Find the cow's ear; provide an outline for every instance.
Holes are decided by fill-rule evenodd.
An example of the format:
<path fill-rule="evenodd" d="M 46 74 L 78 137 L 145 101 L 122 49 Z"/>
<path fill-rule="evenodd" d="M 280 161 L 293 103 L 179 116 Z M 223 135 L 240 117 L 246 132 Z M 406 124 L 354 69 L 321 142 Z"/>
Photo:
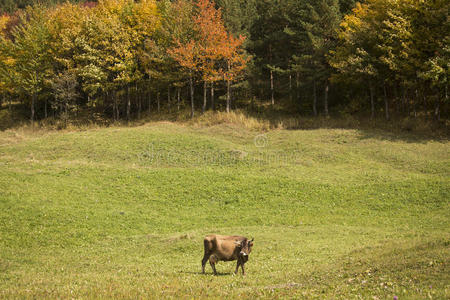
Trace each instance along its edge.
<path fill-rule="evenodd" d="M 242 247 L 242 243 L 239 241 L 235 241 L 234 243 L 238 246 Z"/>

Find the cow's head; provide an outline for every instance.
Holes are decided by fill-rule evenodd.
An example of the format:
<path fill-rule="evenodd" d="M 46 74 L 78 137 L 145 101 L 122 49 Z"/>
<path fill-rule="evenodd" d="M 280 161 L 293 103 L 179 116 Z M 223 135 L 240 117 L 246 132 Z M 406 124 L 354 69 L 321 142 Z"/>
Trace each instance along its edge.
<path fill-rule="evenodd" d="M 239 251 L 239 256 L 245 261 L 249 260 L 248 259 L 248 256 L 250 253 L 252 249 L 254 239 L 252 237 L 252 240 L 247 240 L 247 239 L 240 241 L 236 241 L 237 246 L 240 252 Z"/>

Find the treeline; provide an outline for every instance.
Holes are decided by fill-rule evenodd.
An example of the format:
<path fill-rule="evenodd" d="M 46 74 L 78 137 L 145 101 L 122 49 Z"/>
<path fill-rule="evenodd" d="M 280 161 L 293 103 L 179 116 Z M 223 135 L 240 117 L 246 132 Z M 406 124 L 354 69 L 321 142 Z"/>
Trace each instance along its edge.
<path fill-rule="evenodd" d="M 448 106 L 448 92 L 450 32 L 448 15 L 449 3 L 445 0 L 420 1 L 416 0 L 368 0 L 361 4 L 350 0 L 251 0 L 247 1 L 235 0 L 158 1 L 152 0 L 102 0 L 89 2 L 31 6 L 0 16 L 0 96 L 4 103 L 19 102 L 28 107 L 31 120 L 53 116 L 64 117 L 87 108 L 98 111 L 114 120 L 140 118 L 144 111 L 179 110 L 189 106 L 192 117 L 197 110 L 218 109 L 228 110 L 238 106 L 251 109 L 257 101 L 285 107 L 300 114 L 328 115 L 330 111 L 350 113 L 368 113 L 372 118 L 381 113 L 390 120 L 392 113 L 407 116 L 423 115 L 438 119 Z"/>
<path fill-rule="evenodd" d="M 49 6 L 52 5 L 63 3 L 69 1 L 67 0 L 38 0 L 40 1 L 32 0 L 0 0 L 0 14 L 6 13 L 11 14 L 15 13 L 17 10 L 24 9 L 28 6 L 30 6 L 36 4 L 37 2 L 43 5 Z M 70 0 L 70 2 L 77 3 L 83 3 L 87 1 L 85 0 Z M 97 0 L 91 0 L 91 2 L 97 2 Z"/>

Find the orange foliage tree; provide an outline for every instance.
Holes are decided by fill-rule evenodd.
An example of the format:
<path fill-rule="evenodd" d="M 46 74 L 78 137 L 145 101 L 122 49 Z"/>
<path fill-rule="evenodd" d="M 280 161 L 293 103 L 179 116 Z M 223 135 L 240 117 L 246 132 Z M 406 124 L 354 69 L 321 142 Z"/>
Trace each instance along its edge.
<path fill-rule="evenodd" d="M 194 92 L 193 79 L 195 75 L 199 72 L 200 60 L 199 49 L 198 44 L 195 40 L 191 40 L 184 44 L 179 41 L 176 41 L 176 46 L 168 49 L 169 55 L 179 63 L 181 67 L 187 69 L 189 76 L 190 91 L 191 105 L 191 118 L 193 118 L 195 110 L 194 103 Z"/>
<path fill-rule="evenodd" d="M 220 9 L 216 9 L 214 3 L 209 0 L 198 0 L 197 5 L 199 11 L 198 15 L 193 19 L 199 29 L 201 45 L 200 44 L 202 64 L 201 64 L 205 90 L 206 90 L 206 82 L 211 82 L 212 88 L 212 103 L 214 103 L 213 94 L 213 83 L 223 77 L 227 84 L 227 102 L 226 111 L 230 112 L 230 104 L 231 100 L 230 91 L 231 82 L 236 79 L 239 74 L 245 69 L 247 61 L 243 48 L 245 37 L 241 36 L 237 38 L 228 33 L 225 27 Z M 206 91 L 204 97 L 204 104 L 203 109 L 205 109 L 206 103 Z"/>
<path fill-rule="evenodd" d="M 246 67 L 247 59 L 242 46 L 245 40 L 245 37 L 241 36 L 239 38 L 235 38 L 231 35 L 228 35 L 227 40 L 223 43 L 220 51 L 225 61 L 226 65 L 226 69 L 223 73 L 224 79 L 227 83 L 227 102 L 226 111 L 229 112 L 230 110 L 231 96 L 230 89 L 232 81 L 237 79 L 239 75 L 243 72 Z"/>
<path fill-rule="evenodd" d="M 220 80 L 222 71 L 219 63 L 222 58 L 221 50 L 227 38 L 227 33 L 222 18 L 220 9 L 216 9 L 211 1 L 207 0 L 199 0 L 196 4 L 199 13 L 194 18 L 194 22 L 199 32 L 199 36 L 201 59 L 201 68 L 202 78 L 204 82 L 204 94 L 202 111 L 206 111 L 207 97 L 207 83 L 211 83 L 211 105 L 214 110 L 214 82 Z"/>
<path fill-rule="evenodd" d="M 182 67 L 188 70 L 191 92 L 191 116 L 194 117 L 194 103 L 193 80 L 194 75 L 200 76 L 204 83 L 204 91 L 203 112 L 206 108 L 206 94 L 207 82 L 211 83 L 212 105 L 214 109 L 213 88 L 213 83 L 222 78 L 227 81 L 227 113 L 230 109 L 230 89 L 231 81 L 234 80 L 245 67 L 247 61 L 244 55 L 243 44 L 245 38 L 241 36 L 237 39 L 228 33 L 225 27 L 220 9 L 216 9 L 214 3 L 209 0 L 199 0 L 196 2 L 197 14 L 193 16 L 194 29 L 195 33 L 190 40 L 184 43 L 178 40 L 175 41 L 175 47 L 170 48 L 168 52 Z"/>

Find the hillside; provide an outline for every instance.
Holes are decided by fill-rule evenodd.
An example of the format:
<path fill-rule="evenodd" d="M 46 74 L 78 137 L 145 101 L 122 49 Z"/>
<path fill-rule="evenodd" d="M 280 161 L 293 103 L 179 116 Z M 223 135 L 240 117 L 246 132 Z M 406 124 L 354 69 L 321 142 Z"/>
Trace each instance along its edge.
<path fill-rule="evenodd" d="M 372 130 L 330 129 L 258 131 L 225 123 L 213 126 L 198 126 L 165 122 L 152 122 L 140 126 L 99 128 L 77 131 L 57 131 L 17 129 L 0 132 L 0 298 L 110 298 L 244 297 L 367 298 L 382 299 L 403 298 L 449 298 L 450 216 L 450 145 L 448 141 L 409 134 L 394 134 Z M 202 238 L 209 233 L 240 234 L 255 238 L 255 247 L 246 266 L 247 276 L 231 276 L 235 263 L 218 263 L 219 276 L 213 277 L 209 265 L 205 276 L 199 273 L 203 252 Z"/>

